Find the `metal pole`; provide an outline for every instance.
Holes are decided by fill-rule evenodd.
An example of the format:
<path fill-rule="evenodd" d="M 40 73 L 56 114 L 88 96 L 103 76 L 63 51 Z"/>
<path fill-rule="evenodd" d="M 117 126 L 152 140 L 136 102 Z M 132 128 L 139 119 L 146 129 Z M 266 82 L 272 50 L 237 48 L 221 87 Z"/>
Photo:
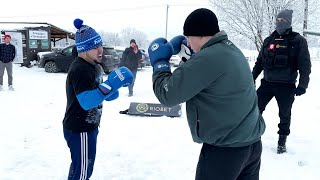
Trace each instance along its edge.
<path fill-rule="evenodd" d="M 165 36 L 166 40 L 167 39 L 167 35 L 168 25 L 168 12 L 169 6 L 167 3 L 166 8 L 166 23 Z"/>
<path fill-rule="evenodd" d="M 307 30 L 308 15 L 308 0 L 305 0 L 305 5 L 304 14 L 304 18 L 303 29 L 306 30 Z M 303 33 L 303 36 L 306 37 L 307 37 L 307 35 L 304 31 Z"/>

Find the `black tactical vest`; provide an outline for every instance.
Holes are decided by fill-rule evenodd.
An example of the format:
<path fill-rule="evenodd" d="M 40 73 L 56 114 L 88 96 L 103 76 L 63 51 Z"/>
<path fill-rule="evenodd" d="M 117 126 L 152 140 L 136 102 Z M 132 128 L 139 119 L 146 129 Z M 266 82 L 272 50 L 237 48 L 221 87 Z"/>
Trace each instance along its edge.
<path fill-rule="evenodd" d="M 298 33 L 293 32 L 285 36 L 280 36 L 278 37 L 274 36 L 270 36 L 263 46 L 263 52 L 262 67 L 265 69 L 286 68 L 291 68 L 296 69 L 297 67 L 298 44 L 298 42 L 299 41 L 295 40 L 295 37 Z"/>

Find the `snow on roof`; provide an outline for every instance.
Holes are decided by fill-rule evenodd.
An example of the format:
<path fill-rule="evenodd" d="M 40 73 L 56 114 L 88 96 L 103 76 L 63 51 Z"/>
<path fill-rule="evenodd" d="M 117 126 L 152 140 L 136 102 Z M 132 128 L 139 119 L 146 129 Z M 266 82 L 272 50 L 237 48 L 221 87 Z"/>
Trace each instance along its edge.
<path fill-rule="evenodd" d="M 17 24 L 12 23 L 0 22 L 0 30 L 22 30 L 28 27 L 48 27 L 49 25 L 45 23 L 37 23 L 33 24 L 27 23 L 15 23 Z"/>
<path fill-rule="evenodd" d="M 33 28 L 36 29 L 42 27 L 46 27 L 50 28 L 51 36 L 51 38 L 60 40 L 66 38 L 67 34 L 70 39 L 75 39 L 74 35 L 75 34 L 70 31 L 65 30 L 58 27 L 49 23 L 43 22 L 0 22 L 0 31 L 14 31 L 25 30 L 29 28 Z"/>

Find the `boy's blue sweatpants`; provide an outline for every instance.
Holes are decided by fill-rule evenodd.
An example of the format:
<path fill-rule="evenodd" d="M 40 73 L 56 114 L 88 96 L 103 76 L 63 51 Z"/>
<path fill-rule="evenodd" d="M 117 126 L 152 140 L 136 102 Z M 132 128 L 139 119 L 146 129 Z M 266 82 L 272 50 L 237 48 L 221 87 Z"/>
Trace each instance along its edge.
<path fill-rule="evenodd" d="M 70 150 L 71 156 L 71 163 L 69 171 L 68 180 L 87 180 L 91 177 L 93 170 L 95 160 L 96 152 L 97 136 L 99 131 L 98 128 L 97 128 L 92 131 L 88 132 L 73 132 L 64 128 L 64 137 Z"/>

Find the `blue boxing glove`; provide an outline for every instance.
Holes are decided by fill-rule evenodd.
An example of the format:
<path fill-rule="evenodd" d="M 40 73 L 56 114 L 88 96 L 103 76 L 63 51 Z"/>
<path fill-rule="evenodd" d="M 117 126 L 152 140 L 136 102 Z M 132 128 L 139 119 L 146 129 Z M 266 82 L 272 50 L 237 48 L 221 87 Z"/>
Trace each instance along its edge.
<path fill-rule="evenodd" d="M 173 55 L 177 55 L 176 54 L 180 57 L 183 62 L 186 62 L 191 57 L 193 53 L 192 49 L 188 46 L 188 43 L 186 37 L 182 35 L 180 35 L 171 39 L 170 42 L 172 45 L 174 50 Z"/>
<path fill-rule="evenodd" d="M 104 100 L 109 101 L 114 100 L 118 98 L 119 94 L 118 90 L 120 87 L 127 86 L 133 82 L 133 75 L 131 71 L 127 68 L 125 67 L 121 67 L 121 68 L 113 70 L 109 75 L 107 80 L 99 85 L 98 88 L 91 90 L 85 91 L 80 93 L 76 96 L 80 105 L 84 110 L 88 110 L 99 106 Z"/>
<path fill-rule="evenodd" d="M 99 88 L 101 92 L 105 95 L 109 94 L 110 92 L 113 93 L 121 87 L 127 86 L 133 83 L 133 75 L 131 71 L 127 68 L 125 67 L 121 67 L 118 69 L 116 69 L 111 72 L 108 76 L 108 79 L 104 82 L 99 85 Z"/>
<path fill-rule="evenodd" d="M 117 89 L 115 92 L 105 98 L 105 101 L 112 101 L 118 98 L 119 96 L 119 92 Z"/>
<path fill-rule="evenodd" d="M 170 42 L 169 42 L 164 38 L 158 38 L 151 42 L 151 43 L 148 49 L 149 56 L 152 67 L 153 65 L 153 70 L 154 72 L 159 71 L 171 71 L 170 69 L 170 65 L 169 61 L 171 57 L 173 54 L 173 48 Z"/>

